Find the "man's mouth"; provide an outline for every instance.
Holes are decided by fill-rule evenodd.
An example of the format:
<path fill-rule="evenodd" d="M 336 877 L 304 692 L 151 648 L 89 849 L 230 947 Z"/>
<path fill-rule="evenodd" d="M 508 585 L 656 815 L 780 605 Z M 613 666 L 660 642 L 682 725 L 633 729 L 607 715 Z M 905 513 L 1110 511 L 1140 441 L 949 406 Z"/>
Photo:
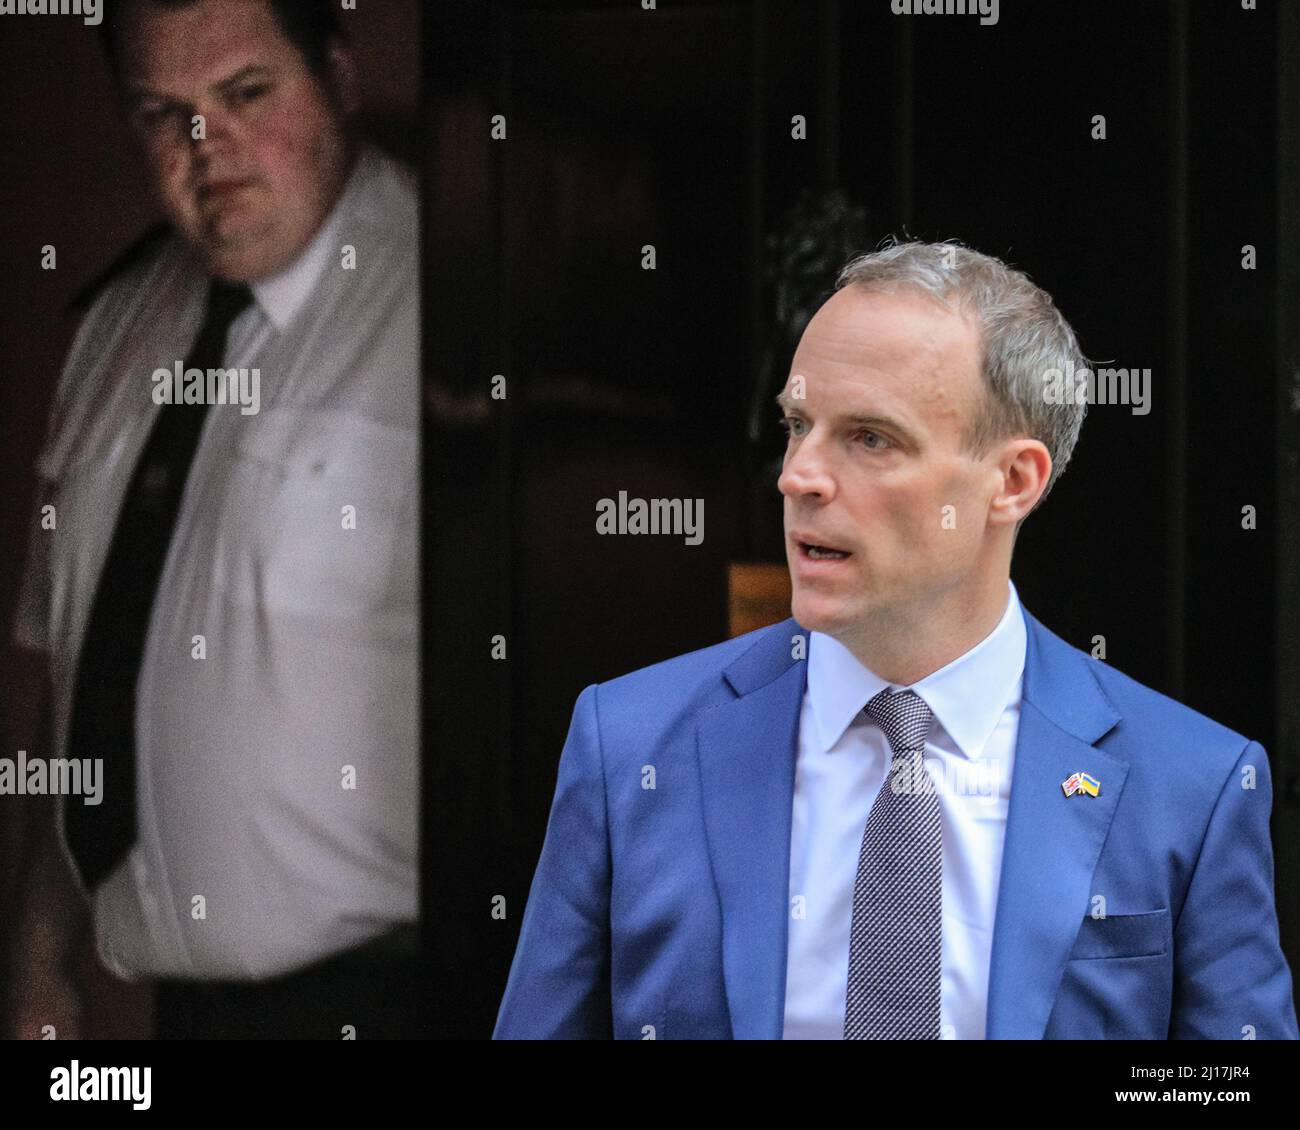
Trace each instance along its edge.
<path fill-rule="evenodd" d="M 236 192 L 249 186 L 252 182 L 246 179 L 224 179 L 222 180 L 210 181 L 200 185 L 197 192 L 199 200 L 205 202 L 224 199 Z"/>
<path fill-rule="evenodd" d="M 797 541 L 801 555 L 813 561 L 830 560 L 842 560 L 851 555 L 848 551 L 802 540 Z"/>

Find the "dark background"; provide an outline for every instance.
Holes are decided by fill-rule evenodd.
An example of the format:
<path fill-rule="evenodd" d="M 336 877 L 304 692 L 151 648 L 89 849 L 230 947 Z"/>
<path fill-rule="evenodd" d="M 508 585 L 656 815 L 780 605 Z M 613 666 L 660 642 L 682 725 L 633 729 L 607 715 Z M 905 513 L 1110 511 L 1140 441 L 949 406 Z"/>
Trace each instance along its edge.
<path fill-rule="evenodd" d="M 779 559 L 779 495 L 762 469 L 774 441 L 768 420 L 754 444 L 745 429 L 774 315 L 763 250 L 806 190 L 838 189 L 865 214 L 863 251 L 888 234 L 957 239 L 1016 264 L 1052 294 L 1097 362 L 1152 370 L 1151 413 L 1093 405 L 1067 475 L 1021 532 L 1011 573 L 1026 607 L 1069 642 L 1088 651 L 1104 635 L 1107 663 L 1265 744 L 1273 761 L 1278 908 L 1292 969 L 1300 967 L 1300 737 L 1294 691 L 1300 666 L 1298 413 L 1296 193 L 1297 14 L 1265 0 L 1245 11 L 1238 0 L 1121 0 L 1070 5 L 1004 0 L 994 27 L 971 16 L 892 16 L 888 0 L 762 0 L 752 3 L 553 3 L 439 4 L 426 23 L 426 564 L 427 915 L 445 962 L 440 1020 L 448 1035 L 486 1036 L 493 1024 L 541 841 L 573 700 L 584 686 L 726 637 L 728 565 Z M 706 539 L 597 537 L 595 503 L 623 489 L 633 496 L 704 498 Z M 495 374 L 508 380 L 504 402 L 487 397 Z M 793 114 L 807 116 L 807 140 L 791 139 Z M 656 246 L 657 270 L 641 270 L 642 245 Z M 1241 269 L 1244 244 L 1257 248 L 1258 269 Z M 1107 140 L 1091 139 L 1095 114 L 1106 116 Z M 507 140 L 488 135 L 496 114 L 505 115 Z M 1256 507 L 1258 529 L 1242 530 L 1244 505 Z M 490 657 L 498 633 L 509 657 Z"/>

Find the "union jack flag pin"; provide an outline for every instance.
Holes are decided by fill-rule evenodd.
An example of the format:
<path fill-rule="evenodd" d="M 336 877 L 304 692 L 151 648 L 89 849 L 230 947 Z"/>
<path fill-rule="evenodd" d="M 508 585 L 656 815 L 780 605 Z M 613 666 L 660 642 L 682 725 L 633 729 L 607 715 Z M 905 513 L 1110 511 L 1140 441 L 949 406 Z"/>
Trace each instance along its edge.
<path fill-rule="evenodd" d="M 1099 779 L 1083 771 L 1074 771 L 1062 784 L 1062 788 L 1066 796 L 1071 796 L 1076 794 L 1083 795 L 1098 796 L 1100 791 L 1100 783 Z"/>

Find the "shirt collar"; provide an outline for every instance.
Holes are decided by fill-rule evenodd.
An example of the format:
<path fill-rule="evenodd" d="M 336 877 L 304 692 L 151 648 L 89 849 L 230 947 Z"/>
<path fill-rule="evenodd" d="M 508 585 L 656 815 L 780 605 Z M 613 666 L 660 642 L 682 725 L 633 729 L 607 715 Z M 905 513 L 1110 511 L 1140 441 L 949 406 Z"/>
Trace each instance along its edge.
<path fill-rule="evenodd" d="M 339 254 L 339 232 L 351 201 L 360 192 L 364 192 L 364 181 L 373 174 L 374 155 L 367 146 L 363 146 L 339 198 L 306 247 L 293 262 L 276 274 L 250 285 L 259 307 L 278 332 L 283 332 L 313 293 L 332 257 Z"/>
<path fill-rule="evenodd" d="M 914 690 L 926 703 L 959 750 L 970 759 L 978 758 L 1011 698 L 1023 672 L 1027 635 L 1015 584 L 1009 580 L 1008 604 L 998 625 L 981 642 L 941 668 L 908 687 L 892 685 L 867 668 L 838 640 L 818 632 L 810 633 L 808 659 L 808 694 L 819 749 L 830 752 L 865 705 L 878 693 L 887 688 Z"/>

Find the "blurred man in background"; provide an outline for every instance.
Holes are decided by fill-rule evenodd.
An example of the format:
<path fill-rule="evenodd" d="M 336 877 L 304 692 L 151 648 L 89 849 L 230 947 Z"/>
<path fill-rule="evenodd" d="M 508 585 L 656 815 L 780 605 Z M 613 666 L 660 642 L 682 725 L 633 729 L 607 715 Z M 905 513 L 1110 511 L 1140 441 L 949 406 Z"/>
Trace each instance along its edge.
<path fill-rule="evenodd" d="M 21 710 L 8 743 L 36 758 L 103 760 L 103 801 L 87 805 L 80 796 L 29 796 L 19 906 L 8 958 L 7 1021 L 12 1036 L 88 1036 L 75 957 L 88 930 L 103 965 L 123 980 L 158 979 L 156 1034 L 162 1037 L 335 1038 L 415 1035 L 417 878 L 417 199 L 410 174 L 352 133 L 359 92 L 355 63 L 328 0 L 122 0 L 107 7 L 102 31 L 110 66 L 168 228 L 107 280 L 86 315 L 61 375 L 39 468 L 44 520 L 33 531 L 13 638 Z"/>

